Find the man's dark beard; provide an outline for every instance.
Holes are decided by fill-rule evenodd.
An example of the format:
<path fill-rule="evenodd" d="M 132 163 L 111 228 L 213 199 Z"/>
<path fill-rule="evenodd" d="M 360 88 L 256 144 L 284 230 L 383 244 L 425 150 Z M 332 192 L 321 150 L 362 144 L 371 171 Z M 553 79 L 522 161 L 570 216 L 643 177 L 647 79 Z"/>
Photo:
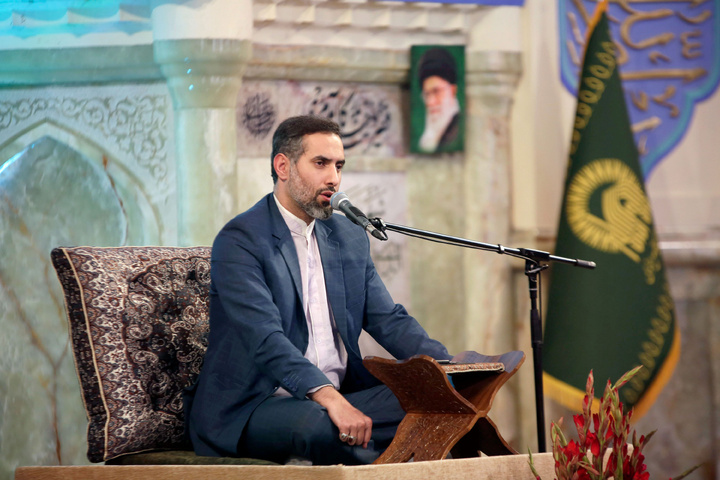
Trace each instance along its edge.
<path fill-rule="evenodd" d="M 300 207 L 311 217 L 315 219 L 322 220 L 326 220 L 331 217 L 333 213 L 333 209 L 331 205 L 323 206 L 318 202 L 317 198 L 322 191 L 327 191 L 327 189 L 321 189 L 316 192 L 315 195 L 311 201 L 306 203 L 299 203 Z"/>
<path fill-rule="evenodd" d="M 290 180 L 288 186 L 290 196 L 303 211 L 312 218 L 320 220 L 326 220 L 333 214 L 332 205 L 322 206 L 317 199 L 320 194 L 325 191 L 330 191 L 334 192 L 335 190 L 331 188 L 323 188 L 311 193 L 309 187 L 300 177 L 295 167 L 291 164 Z"/>

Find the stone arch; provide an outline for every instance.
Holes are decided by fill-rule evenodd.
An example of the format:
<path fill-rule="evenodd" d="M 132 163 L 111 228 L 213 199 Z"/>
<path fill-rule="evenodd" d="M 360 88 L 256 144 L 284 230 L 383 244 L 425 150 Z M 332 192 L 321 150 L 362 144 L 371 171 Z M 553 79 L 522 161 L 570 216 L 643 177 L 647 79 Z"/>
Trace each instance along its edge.
<path fill-rule="evenodd" d="M 30 125 L 0 146 L 0 171 L 5 162 L 13 158 L 27 147 L 43 137 L 50 137 L 74 150 L 104 171 L 111 183 L 113 189 L 125 212 L 125 220 L 127 224 L 127 235 L 122 244 L 150 245 L 161 243 L 163 223 L 161 219 L 160 207 L 152 201 L 152 195 L 148 194 L 145 183 L 140 180 L 131 169 L 127 168 L 119 158 L 82 134 L 70 130 L 48 117 Z"/>

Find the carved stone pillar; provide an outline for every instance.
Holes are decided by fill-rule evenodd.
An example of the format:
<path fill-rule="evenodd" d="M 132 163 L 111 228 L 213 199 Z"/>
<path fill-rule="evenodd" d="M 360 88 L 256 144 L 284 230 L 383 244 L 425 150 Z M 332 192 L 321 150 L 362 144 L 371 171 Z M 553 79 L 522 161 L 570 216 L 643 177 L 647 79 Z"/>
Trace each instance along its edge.
<path fill-rule="evenodd" d="M 511 206 L 510 201 L 510 142 L 509 136 L 510 110 L 521 68 L 519 53 L 491 52 L 469 52 L 467 56 L 466 89 L 467 116 L 464 176 L 465 214 L 465 234 L 467 238 L 489 243 L 506 245 L 510 237 Z M 512 346 L 511 332 L 512 316 L 510 309 L 511 289 L 510 267 L 515 259 L 469 250 L 465 253 L 466 317 L 466 330 L 469 347 L 483 351 L 484 347 Z"/>
<path fill-rule="evenodd" d="M 252 31 L 252 2 L 248 0 L 211 0 L 198 5 L 192 4 L 188 6 L 158 2 L 153 11 L 154 45 L 154 57 L 167 81 L 174 103 L 177 170 L 178 223 L 178 245 L 210 245 L 219 229 L 237 212 L 237 187 L 236 162 L 237 156 L 235 106 L 243 72 L 252 55 L 252 45 L 249 39 Z M 177 38 L 176 32 L 180 32 L 184 38 Z"/>
<path fill-rule="evenodd" d="M 512 102 L 521 71 L 521 55 L 516 52 L 471 52 L 466 53 L 466 132 L 464 176 L 465 237 L 487 243 L 509 245 L 511 230 L 511 181 L 510 118 Z M 513 286 L 512 267 L 522 261 L 507 256 L 467 249 L 464 253 L 465 317 L 464 336 L 468 349 L 488 354 L 496 354 L 519 349 L 516 343 L 513 305 Z M 517 397 L 515 381 L 498 392 L 492 416 L 506 440 L 515 445 L 523 445 L 526 436 Z M 532 355 L 526 351 L 527 358 L 523 370 L 532 369 Z"/>

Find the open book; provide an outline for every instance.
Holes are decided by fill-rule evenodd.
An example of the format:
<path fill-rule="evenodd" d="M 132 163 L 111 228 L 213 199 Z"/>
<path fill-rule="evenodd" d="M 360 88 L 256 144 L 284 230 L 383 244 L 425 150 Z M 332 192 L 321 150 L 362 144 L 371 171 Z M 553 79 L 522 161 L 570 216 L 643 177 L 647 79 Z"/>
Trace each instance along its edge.
<path fill-rule="evenodd" d="M 444 362 L 440 361 L 442 367 L 446 374 L 451 374 L 475 372 L 503 372 L 505 368 L 503 363 L 496 362 L 484 363 L 454 363 L 451 361 Z"/>

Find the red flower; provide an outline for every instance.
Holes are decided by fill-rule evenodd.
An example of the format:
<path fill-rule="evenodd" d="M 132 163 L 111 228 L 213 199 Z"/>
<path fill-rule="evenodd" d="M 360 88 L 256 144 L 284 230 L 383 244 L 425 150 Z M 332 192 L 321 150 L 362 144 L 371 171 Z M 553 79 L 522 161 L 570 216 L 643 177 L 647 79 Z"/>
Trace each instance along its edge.
<path fill-rule="evenodd" d="M 575 475 L 573 475 L 573 480 L 577 479 L 578 480 L 592 480 L 592 478 L 588 472 L 584 469 L 583 470 L 582 468 L 577 471 Z"/>
<path fill-rule="evenodd" d="M 617 455 L 610 455 L 605 471 L 606 472 L 610 475 L 617 469 Z"/>
<path fill-rule="evenodd" d="M 619 398 L 619 388 L 626 383 L 638 372 L 641 366 L 626 373 L 614 386 L 609 381 L 602 396 L 598 413 L 591 414 L 591 408 L 594 397 L 593 376 L 591 370 L 586 387 L 586 394 L 583 399 L 582 415 L 573 415 L 574 424 L 578 433 L 579 443 L 572 439 L 568 442 L 562 431 L 562 418 L 558 424 L 552 424 L 553 455 L 555 460 L 555 472 L 557 480 L 602 480 L 612 478 L 622 478 L 628 480 L 649 480 L 650 476 L 644 463 L 645 458 L 641 450 L 653 434 L 638 439 L 634 430 L 630 441 L 630 419 L 634 411 L 624 412 L 624 407 Z M 541 480 L 533 466 L 531 456 L 530 465 L 537 480 Z M 604 470 L 602 459 L 610 452 Z"/>
<path fill-rule="evenodd" d="M 575 415 L 573 416 L 574 422 L 578 431 L 579 432 L 584 429 L 585 425 L 585 419 L 583 415 Z"/>
<path fill-rule="evenodd" d="M 562 450 L 565 455 L 570 459 L 581 458 L 580 446 L 573 440 L 571 440 L 566 447 Z"/>
<path fill-rule="evenodd" d="M 596 433 L 588 433 L 585 443 L 585 447 L 589 449 L 593 456 L 596 457 L 600 454 L 600 444 Z"/>

